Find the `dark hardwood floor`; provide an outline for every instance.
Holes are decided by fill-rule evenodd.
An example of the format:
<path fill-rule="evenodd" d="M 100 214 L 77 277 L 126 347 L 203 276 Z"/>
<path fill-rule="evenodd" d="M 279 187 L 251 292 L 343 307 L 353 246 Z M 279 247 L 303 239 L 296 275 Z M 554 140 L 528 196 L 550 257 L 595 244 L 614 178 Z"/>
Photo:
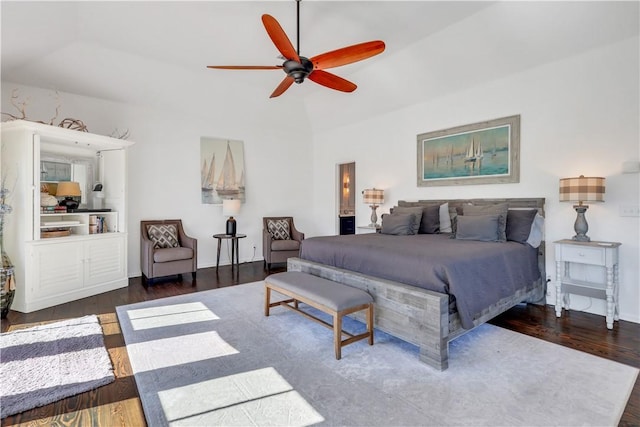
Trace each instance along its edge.
<path fill-rule="evenodd" d="M 129 287 L 27 314 L 11 311 L 6 319 L 2 320 L 1 331 L 4 332 L 41 323 L 92 314 L 98 314 L 104 331 L 105 342 L 114 366 L 116 381 L 99 389 L 74 396 L 46 406 L 2 419 L 2 426 L 20 425 L 93 426 L 144 426 L 145 422 L 136 386 L 115 312 L 115 306 L 262 280 L 268 274 L 263 269 L 263 262 L 243 263 L 233 272 L 229 266 L 222 266 L 217 274 L 215 267 L 198 270 L 197 279 L 192 280 L 191 275 L 184 275 L 182 281 L 173 278 L 155 283 L 150 288 L 143 285 L 140 278 L 130 279 Z M 640 364 L 640 324 L 622 321 L 617 322 L 611 332 L 606 329 L 604 317 L 580 312 L 568 312 L 557 320 L 553 306 L 520 305 L 495 318 L 493 324 L 551 342 L 639 368 Z M 623 426 L 640 426 L 640 386 L 637 380 L 620 423 Z"/>

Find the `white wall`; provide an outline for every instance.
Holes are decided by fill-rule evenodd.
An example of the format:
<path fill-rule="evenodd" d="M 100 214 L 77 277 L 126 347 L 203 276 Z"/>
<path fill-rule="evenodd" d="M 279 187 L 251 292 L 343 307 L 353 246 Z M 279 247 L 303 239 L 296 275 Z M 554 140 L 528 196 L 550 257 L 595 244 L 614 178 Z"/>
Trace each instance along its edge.
<path fill-rule="evenodd" d="M 385 203 L 378 211 L 379 216 L 399 200 L 493 197 L 546 197 L 547 273 L 552 276 L 551 291 L 555 292 L 555 264 L 552 241 L 572 237 L 576 213 L 570 204 L 558 202 L 558 178 L 584 175 L 607 177 L 605 203 L 592 205 L 586 214 L 590 228 L 588 234 L 592 239 L 621 242 L 620 277 L 620 310 L 622 319 L 640 323 L 639 218 L 621 217 L 618 210 L 622 204 L 638 205 L 640 201 L 640 174 L 621 174 L 623 161 L 640 160 L 639 105 L 639 41 L 637 36 L 606 47 L 542 66 L 489 83 L 397 111 L 388 112 L 351 125 L 315 133 L 313 142 L 315 230 L 317 234 L 335 233 L 335 164 L 356 160 L 356 195 L 364 188 L 376 187 L 385 189 Z M 422 133 L 516 114 L 521 114 L 521 182 L 515 184 L 433 187 L 416 187 L 416 135 Z M 605 314 L 605 302 L 572 296 L 572 307 L 600 314 Z M 359 198 L 356 204 L 357 225 L 367 224 L 371 210 Z"/>
<path fill-rule="evenodd" d="M 198 268 L 215 266 L 216 248 L 217 241 L 211 235 L 224 232 L 226 219 L 222 214 L 221 205 L 202 205 L 200 199 L 200 137 L 205 136 L 244 140 L 246 175 L 246 199 L 237 218 L 238 232 L 248 236 L 239 243 L 240 262 L 262 259 L 262 216 L 293 215 L 300 231 L 309 228 L 312 219 L 308 214 L 311 198 L 307 190 L 311 186 L 310 161 L 306 160 L 311 149 L 307 123 L 304 117 L 295 117 L 295 110 L 288 109 L 284 117 L 278 105 L 272 106 L 272 113 L 256 114 L 251 107 L 238 103 L 212 100 L 210 109 L 193 108 L 194 114 L 177 111 L 165 111 L 148 109 L 63 93 L 56 100 L 54 92 L 2 82 L 2 111 L 15 114 L 16 110 L 9 102 L 12 90 L 17 88 L 21 99 L 30 99 L 26 110 L 28 119 L 48 121 L 54 116 L 56 104 L 62 105 L 56 124 L 65 117 L 81 119 L 93 133 L 108 135 L 116 128 L 122 131 L 129 129 L 131 133 L 129 140 L 136 143 L 128 150 L 128 271 L 130 277 L 140 276 L 139 247 L 139 222 L 144 219 L 181 218 L 187 234 L 198 239 Z M 223 249 L 221 264 L 229 264 L 229 253 Z M 251 245 L 256 244 L 255 255 Z"/>

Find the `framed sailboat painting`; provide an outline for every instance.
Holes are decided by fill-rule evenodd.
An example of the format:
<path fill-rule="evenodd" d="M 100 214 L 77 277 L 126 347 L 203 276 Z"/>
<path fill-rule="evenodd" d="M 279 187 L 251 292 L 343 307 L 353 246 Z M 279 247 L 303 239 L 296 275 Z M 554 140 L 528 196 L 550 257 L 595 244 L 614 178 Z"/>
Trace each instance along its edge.
<path fill-rule="evenodd" d="M 245 199 L 245 174 L 243 141 L 206 137 L 201 137 L 200 141 L 201 159 L 201 204 L 222 204 L 222 199 L 240 199 L 243 203 Z"/>
<path fill-rule="evenodd" d="M 417 186 L 431 186 L 515 183 L 519 182 L 520 115 L 511 116 L 417 135 Z"/>

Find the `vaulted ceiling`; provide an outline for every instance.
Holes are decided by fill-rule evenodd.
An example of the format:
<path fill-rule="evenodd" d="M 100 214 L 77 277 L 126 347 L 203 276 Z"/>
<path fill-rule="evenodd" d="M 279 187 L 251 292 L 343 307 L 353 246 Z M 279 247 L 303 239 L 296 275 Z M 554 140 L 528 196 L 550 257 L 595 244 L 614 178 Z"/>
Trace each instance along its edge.
<path fill-rule="evenodd" d="M 345 95 L 319 86 L 310 81 L 290 88 L 281 98 L 267 99 L 284 76 L 281 70 L 259 71 L 208 70 L 205 65 L 274 65 L 282 63 L 259 18 L 264 12 L 276 17 L 295 45 L 296 24 L 295 1 L 286 1 L 106 2 L 1 2 L 1 74 L 4 81 L 148 107 L 175 109 L 178 104 L 202 110 L 213 102 L 249 103 L 276 109 L 303 109 L 312 128 L 319 129 L 420 102 L 637 35 L 638 31 L 638 2 L 592 2 L 322 1 L 306 0 L 301 3 L 301 55 L 310 56 L 360 42 L 380 39 L 386 42 L 386 52 L 371 59 L 331 70 L 359 85 L 355 93 Z"/>

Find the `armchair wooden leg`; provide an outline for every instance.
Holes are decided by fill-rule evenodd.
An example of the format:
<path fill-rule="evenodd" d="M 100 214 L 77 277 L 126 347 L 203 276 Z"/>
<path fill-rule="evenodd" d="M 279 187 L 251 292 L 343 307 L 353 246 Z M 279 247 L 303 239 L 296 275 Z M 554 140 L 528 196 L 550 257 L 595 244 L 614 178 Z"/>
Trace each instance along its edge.
<path fill-rule="evenodd" d="M 196 279 L 196 271 L 192 272 L 192 278 L 195 279 Z"/>

